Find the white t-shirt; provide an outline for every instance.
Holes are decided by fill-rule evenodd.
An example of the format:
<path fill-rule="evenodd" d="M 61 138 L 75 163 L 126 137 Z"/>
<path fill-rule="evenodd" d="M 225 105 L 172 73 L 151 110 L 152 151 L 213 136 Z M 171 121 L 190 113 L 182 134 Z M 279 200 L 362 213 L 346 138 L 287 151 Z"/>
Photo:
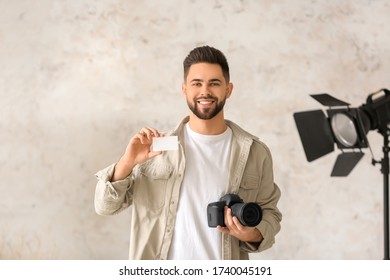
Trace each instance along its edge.
<path fill-rule="evenodd" d="M 203 135 L 192 131 L 187 123 L 184 130 L 184 145 L 186 165 L 185 172 L 181 188 L 174 233 L 168 259 L 196 260 L 205 259 L 221 259 L 221 233 L 215 228 L 209 228 L 207 220 L 207 205 L 212 202 L 218 201 L 225 191 L 228 183 L 232 130 L 228 127 L 224 133 L 217 135 Z"/>

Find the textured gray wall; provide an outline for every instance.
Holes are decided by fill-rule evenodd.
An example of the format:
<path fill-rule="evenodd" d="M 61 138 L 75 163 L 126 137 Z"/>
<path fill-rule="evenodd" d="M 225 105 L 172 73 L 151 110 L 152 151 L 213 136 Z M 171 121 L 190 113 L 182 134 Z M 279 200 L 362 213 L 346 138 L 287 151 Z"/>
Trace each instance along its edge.
<path fill-rule="evenodd" d="M 220 48 L 228 56 L 235 91 L 226 106 L 226 116 L 262 139 L 271 149 L 274 159 L 275 178 L 282 191 L 280 205 L 284 218 L 275 246 L 262 254 L 252 255 L 257 259 L 383 259 L 383 184 L 379 166 L 372 167 L 370 150 L 347 178 L 330 178 L 330 173 L 338 151 L 310 163 L 306 161 L 292 115 L 297 111 L 321 108 L 308 94 L 327 92 L 356 106 L 363 104 L 368 94 L 382 87 L 390 88 L 390 51 L 389 0 L 352 0 L 316 1 L 260 0 L 136 1 L 104 0 L 98 1 L 22 0 L 12 1 L 0 0 L 0 219 L 0 259 L 127 259 L 130 210 L 110 218 L 95 215 L 93 204 L 95 172 L 118 159 L 132 134 L 145 124 L 162 130 L 175 125 L 188 111 L 180 92 L 182 79 L 182 59 L 195 46 L 207 44 Z M 374 131 L 368 134 L 376 160 L 381 158 L 382 137 Z"/>

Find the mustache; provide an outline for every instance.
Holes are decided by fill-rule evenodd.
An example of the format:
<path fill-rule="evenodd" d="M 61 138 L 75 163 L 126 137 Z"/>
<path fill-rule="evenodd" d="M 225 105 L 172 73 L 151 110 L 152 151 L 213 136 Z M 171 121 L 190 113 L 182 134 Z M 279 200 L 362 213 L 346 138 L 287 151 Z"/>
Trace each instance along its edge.
<path fill-rule="evenodd" d="M 211 99 L 215 101 L 219 100 L 218 99 L 218 98 L 209 94 L 205 95 L 204 95 L 200 97 L 196 98 L 193 99 L 196 101 L 204 99 Z"/>

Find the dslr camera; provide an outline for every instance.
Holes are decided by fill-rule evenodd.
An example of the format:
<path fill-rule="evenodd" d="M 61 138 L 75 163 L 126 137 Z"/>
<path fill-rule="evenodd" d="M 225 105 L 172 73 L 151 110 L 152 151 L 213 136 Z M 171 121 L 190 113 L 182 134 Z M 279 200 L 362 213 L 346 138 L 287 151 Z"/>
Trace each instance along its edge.
<path fill-rule="evenodd" d="M 257 204 L 252 202 L 248 203 L 243 203 L 243 201 L 238 195 L 234 194 L 227 194 L 221 197 L 219 201 L 208 204 L 207 208 L 208 226 L 211 227 L 216 227 L 219 225 L 226 228 L 224 221 L 224 206 L 228 206 L 232 212 L 232 216 L 236 216 L 241 224 L 245 226 L 253 227 L 259 224 L 262 219 L 262 211 L 261 207 Z"/>

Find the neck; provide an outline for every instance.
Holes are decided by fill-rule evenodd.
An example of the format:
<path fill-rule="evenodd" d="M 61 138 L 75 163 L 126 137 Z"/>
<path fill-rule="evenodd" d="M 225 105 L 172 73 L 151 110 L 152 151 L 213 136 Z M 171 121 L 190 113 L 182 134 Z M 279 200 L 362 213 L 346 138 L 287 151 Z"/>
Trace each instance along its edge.
<path fill-rule="evenodd" d="M 210 120 L 206 120 L 200 119 L 191 112 L 190 115 L 189 125 L 192 130 L 200 134 L 209 135 L 216 135 L 221 134 L 226 131 L 227 127 L 226 123 L 225 122 L 223 112 L 221 112 L 216 116 Z"/>

